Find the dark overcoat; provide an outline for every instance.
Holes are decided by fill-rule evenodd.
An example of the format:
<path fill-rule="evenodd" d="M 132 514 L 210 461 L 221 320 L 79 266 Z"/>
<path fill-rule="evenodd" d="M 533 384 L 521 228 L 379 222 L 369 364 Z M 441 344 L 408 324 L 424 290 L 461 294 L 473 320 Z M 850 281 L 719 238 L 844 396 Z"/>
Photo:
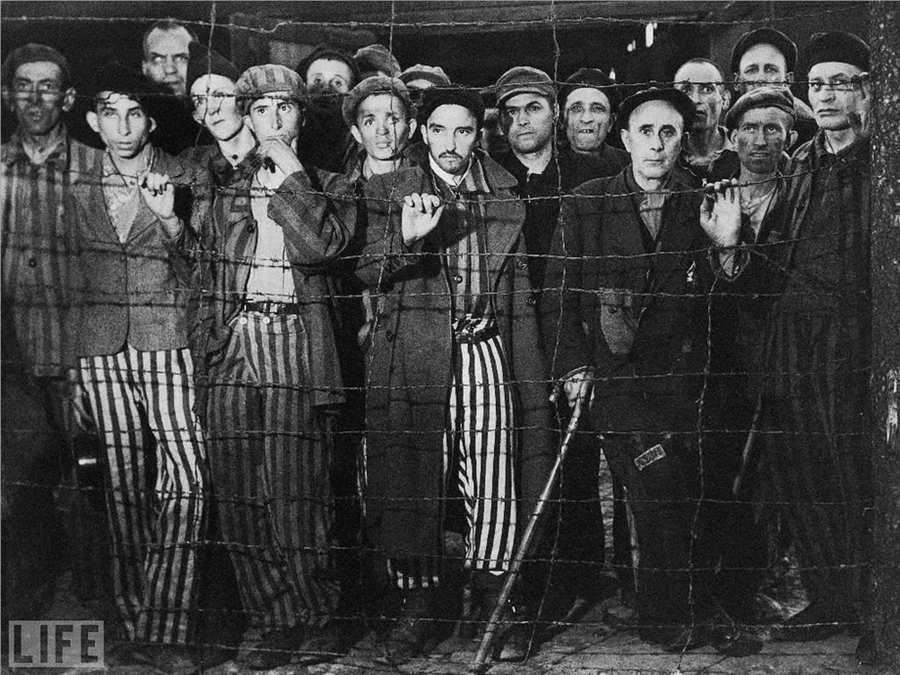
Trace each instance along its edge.
<path fill-rule="evenodd" d="M 445 504 L 442 478 L 443 436 L 447 426 L 447 405 L 453 365 L 452 308 L 450 289 L 436 231 L 408 251 L 402 241 L 400 216 L 403 197 L 415 193 L 437 194 L 428 168 L 413 167 L 371 179 L 366 186 L 368 224 L 357 274 L 373 291 L 378 313 L 367 351 L 367 421 L 365 498 L 367 523 L 375 545 L 390 555 L 440 555 L 442 548 L 440 536 Z M 489 158 L 481 158 L 491 194 L 485 205 L 486 255 L 495 314 L 514 382 L 517 413 L 518 456 L 515 462 L 521 507 L 520 523 L 524 523 L 546 479 L 553 453 L 547 385 L 529 282 L 522 233 L 526 207 L 512 193 L 517 181 Z"/>

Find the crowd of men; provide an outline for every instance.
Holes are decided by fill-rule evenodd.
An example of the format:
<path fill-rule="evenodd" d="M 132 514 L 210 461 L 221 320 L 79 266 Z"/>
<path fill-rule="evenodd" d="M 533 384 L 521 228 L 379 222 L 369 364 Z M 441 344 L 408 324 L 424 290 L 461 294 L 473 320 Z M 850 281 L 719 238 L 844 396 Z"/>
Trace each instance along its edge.
<path fill-rule="evenodd" d="M 2 67 L 3 98 L 18 124 L 2 151 L 4 373 L 12 367 L 59 434 L 48 445 L 89 427 L 98 437 L 119 635 L 107 651 L 112 664 L 150 663 L 164 672 L 184 675 L 202 663 L 195 644 L 199 589 L 209 568 L 206 542 L 224 542 L 248 625 L 236 660 L 253 670 L 328 660 L 348 651 L 360 612 L 390 617 L 378 633 L 379 662 L 398 666 L 426 652 L 448 624 L 473 637 L 497 603 L 525 524 L 543 491 L 570 410 L 583 403 L 585 422 L 571 449 L 553 511 L 511 592 L 495 659 L 527 659 L 544 593 L 599 598 L 605 559 L 597 480 L 604 455 L 616 489 L 616 568 L 622 601 L 633 606 L 639 638 L 674 653 L 708 644 L 734 657 L 759 651 L 757 597 L 766 563 L 761 504 L 775 504 L 794 545 L 809 605 L 773 629 L 775 640 L 817 641 L 847 630 L 865 632 L 870 488 L 868 436 L 869 49 L 847 32 L 817 33 L 806 46 L 808 106 L 791 94 L 798 47 L 777 29 L 750 30 L 734 46 L 729 77 L 714 61 L 696 57 L 679 66 L 673 83 L 627 89 L 593 66 L 579 69 L 560 83 L 530 65 L 511 68 L 493 86 L 494 112 L 476 89 L 451 82 L 440 66 L 401 66 L 381 44 L 349 54 L 323 44 L 294 68 L 268 63 L 241 70 L 172 20 L 146 31 L 142 72 L 113 61 L 96 70 L 88 91 L 75 92 L 69 61 L 53 47 L 31 43 L 11 51 Z M 97 149 L 71 138 L 64 121 L 77 96 L 87 97 Z M 628 503 L 640 558 L 633 562 L 624 504 Z M 448 548 L 447 531 L 461 534 L 461 546 Z M 492 136 L 483 130 L 494 113 L 500 126 Z"/>

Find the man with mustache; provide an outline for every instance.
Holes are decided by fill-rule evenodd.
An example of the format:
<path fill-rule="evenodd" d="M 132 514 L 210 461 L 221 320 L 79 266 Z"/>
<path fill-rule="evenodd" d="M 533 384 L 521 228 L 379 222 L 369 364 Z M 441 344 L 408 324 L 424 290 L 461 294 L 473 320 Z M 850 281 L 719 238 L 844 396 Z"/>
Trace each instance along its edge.
<path fill-rule="evenodd" d="M 544 369 L 537 345 L 537 323 L 530 296 L 522 234 L 525 207 L 515 196 L 516 179 L 477 149 L 485 108 L 478 95 L 458 87 L 428 89 L 420 116 L 428 162 L 370 179 L 366 186 L 368 225 L 357 274 L 377 298 L 379 309 L 368 347 L 366 478 L 364 492 L 368 531 L 375 547 L 386 557 L 381 570 L 402 598 L 400 620 L 383 639 L 381 660 L 398 666 L 428 649 L 440 605 L 438 591 L 459 568 L 445 554 L 442 533 L 454 518 L 464 521 L 465 551 L 462 562 L 478 613 L 469 619 L 484 618 L 496 601 L 522 526 L 545 480 L 552 451 Z M 521 620 L 521 594 L 516 592 L 507 620 L 515 614 L 518 622 L 501 639 L 500 659 L 521 661 L 527 653 L 528 632 Z"/>

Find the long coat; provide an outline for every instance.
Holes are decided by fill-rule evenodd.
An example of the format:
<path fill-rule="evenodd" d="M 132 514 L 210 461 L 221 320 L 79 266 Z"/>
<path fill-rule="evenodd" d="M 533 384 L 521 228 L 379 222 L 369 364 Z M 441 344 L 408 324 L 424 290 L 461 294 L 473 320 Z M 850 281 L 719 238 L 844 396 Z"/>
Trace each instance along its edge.
<path fill-rule="evenodd" d="M 616 176 L 589 181 L 564 200 L 561 224 L 556 233 L 545 279 L 546 291 L 541 313 L 553 376 L 560 379 L 579 368 L 592 367 L 598 375 L 592 416 L 598 429 L 632 430 L 673 429 L 683 413 L 696 412 L 695 399 L 700 390 L 707 353 L 708 327 L 704 287 L 711 277 L 706 259 L 709 242 L 699 223 L 699 197 L 676 180 L 665 203 L 655 252 L 649 251 L 636 201 L 631 195 L 637 191 L 629 166 Z"/>
<path fill-rule="evenodd" d="M 371 179 L 366 187 L 368 225 L 357 275 L 372 289 L 378 312 L 367 355 L 366 515 L 374 543 L 390 555 L 440 555 L 440 534 L 444 510 L 442 482 L 442 443 L 447 424 L 448 391 L 451 383 L 453 347 L 451 293 L 436 236 L 428 235 L 412 253 L 402 243 L 400 213 L 403 196 L 415 193 L 437 194 L 427 169 L 413 167 Z M 486 156 L 482 160 L 491 195 L 485 206 L 487 265 L 503 347 L 515 382 L 519 445 L 516 467 L 520 499 L 526 513 L 530 512 L 546 479 L 553 452 L 546 379 L 529 282 L 522 234 L 525 207 L 514 195 L 515 179 Z"/>
<path fill-rule="evenodd" d="M 286 253 L 291 264 L 301 320 L 307 339 L 299 341 L 306 353 L 299 355 L 299 362 L 309 364 L 309 388 L 313 406 L 332 406 L 343 402 L 343 385 L 335 343 L 333 298 L 327 272 L 329 267 L 345 249 L 353 236 L 356 210 L 355 199 L 344 177 L 311 168 L 306 168 L 288 176 L 270 199 L 267 216 L 283 228 Z M 193 320 L 190 339 L 198 380 L 198 413 L 204 413 L 206 369 L 222 359 L 233 330 L 230 324 L 240 309 L 258 239 L 258 226 L 251 210 L 250 188 L 258 162 L 246 163 L 229 175 L 227 185 L 219 187 L 207 228 L 200 232 L 198 240 L 182 242 L 192 259 L 194 284 L 202 290 L 199 307 Z"/>

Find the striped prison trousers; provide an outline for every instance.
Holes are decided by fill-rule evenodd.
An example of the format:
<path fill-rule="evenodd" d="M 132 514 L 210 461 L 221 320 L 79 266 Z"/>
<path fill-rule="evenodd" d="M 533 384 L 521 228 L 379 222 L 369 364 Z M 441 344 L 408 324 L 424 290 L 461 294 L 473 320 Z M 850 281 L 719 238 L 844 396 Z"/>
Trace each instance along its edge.
<path fill-rule="evenodd" d="M 314 348 L 298 315 L 267 315 L 244 311 L 232 320 L 233 331 L 222 361 L 210 368 L 207 413 L 210 465 L 223 535 L 236 571 L 242 603 L 253 627 L 265 632 L 297 625 L 322 626 L 331 618 L 338 604 L 339 586 L 334 573 L 330 548 L 334 514 L 330 471 L 332 441 L 331 422 L 311 406 L 308 353 Z"/>
<path fill-rule="evenodd" d="M 203 534 L 204 516 L 203 499 L 207 481 L 202 435 L 194 414 L 193 366 L 188 349 L 141 352 L 130 346 L 113 355 L 80 358 L 81 375 L 106 453 L 102 458 L 111 539 L 114 593 L 126 637 L 131 641 L 186 642 L 195 623 L 197 553 Z"/>
<path fill-rule="evenodd" d="M 488 331 L 490 337 L 468 341 L 454 339 L 453 377 L 448 396 L 447 417 L 447 432 L 444 437 L 443 471 L 448 481 L 455 468 L 458 489 L 463 501 L 467 524 L 463 568 L 501 574 L 508 569 L 516 543 L 517 515 L 515 469 L 517 435 L 513 383 L 501 339 L 495 330 Z M 442 562 L 427 559 L 399 560 L 388 560 L 388 571 L 397 587 L 404 589 L 437 586 L 440 581 Z"/>

